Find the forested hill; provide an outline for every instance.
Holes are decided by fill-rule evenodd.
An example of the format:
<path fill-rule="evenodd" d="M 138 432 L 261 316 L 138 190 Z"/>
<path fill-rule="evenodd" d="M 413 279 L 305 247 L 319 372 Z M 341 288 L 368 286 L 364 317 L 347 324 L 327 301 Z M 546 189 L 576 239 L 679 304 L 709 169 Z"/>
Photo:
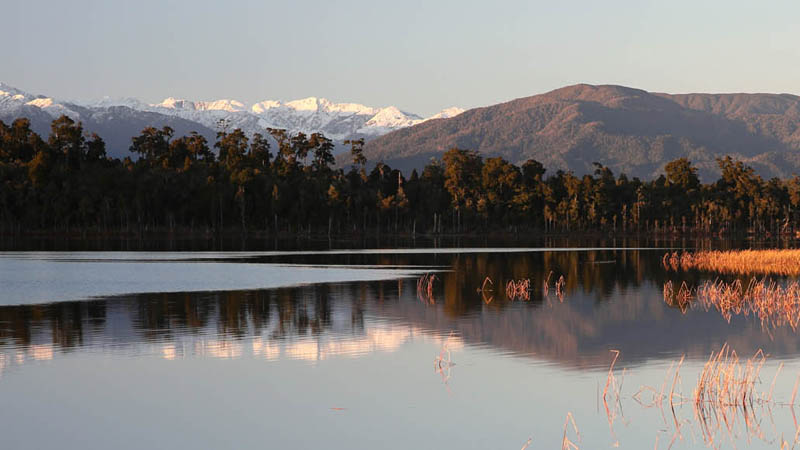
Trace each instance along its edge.
<path fill-rule="evenodd" d="M 105 141 L 65 115 L 53 120 L 46 138 L 34 132 L 28 119 L 20 118 L 8 125 L 0 121 L 0 235 L 32 233 L 118 233 L 142 235 L 150 231 L 209 234 L 226 231 L 297 235 L 389 233 L 575 232 L 684 234 L 728 232 L 795 235 L 800 228 L 800 177 L 765 180 L 746 164 L 727 157 L 715 161 L 722 177 L 702 185 L 691 162 L 682 157 L 663 165 L 663 175 L 647 180 L 629 177 L 596 163 L 592 174 L 579 177 L 569 172 L 549 171 L 533 158 L 518 166 L 498 157 L 486 158 L 471 150 L 453 148 L 409 176 L 379 161 L 367 168 L 362 139 L 349 141 L 351 165 L 345 170 L 334 166 L 333 141 L 320 133 L 308 135 L 272 128 L 249 136 L 242 129 L 220 130 L 210 143 L 202 134 L 177 135 L 170 127 L 144 129 L 130 141 L 128 158 L 107 157 Z"/>
<path fill-rule="evenodd" d="M 716 158 L 729 155 L 748 164 L 764 177 L 788 177 L 800 170 L 800 97 L 784 94 L 698 94 L 670 95 L 611 85 L 594 86 L 582 84 L 563 88 L 547 93 L 487 107 L 472 109 L 452 118 L 431 121 L 393 132 L 369 142 L 364 150 L 367 157 L 406 170 L 419 167 L 453 147 L 472 149 L 484 156 L 500 156 L 517 165 L 534 158 L 550 169 L 572 170 L 578 175 L 593 172 L 593 162 L 599 162 L 616 172 L 648 179 L 658 176 L 666 162 L 681 157 L 689 158 L 698 167 L 701 180 L 712 180 L 720 174 Z"/>

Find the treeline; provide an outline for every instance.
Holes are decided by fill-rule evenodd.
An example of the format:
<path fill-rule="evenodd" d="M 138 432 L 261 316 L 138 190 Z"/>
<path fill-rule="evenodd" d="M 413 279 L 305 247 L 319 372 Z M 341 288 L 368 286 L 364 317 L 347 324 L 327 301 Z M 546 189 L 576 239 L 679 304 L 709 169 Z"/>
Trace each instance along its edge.
<path fill-rule="evenodd" d="M 84 132 L 81 124 L 63 116 L 53 121 L 47 141 L 31 130 L 28 119 L 16 119 L 10 126 L 0 121 L 0 233 L 82 231 L 113 232 L 180 231 L 215 232 L 235 230 L 272 233 L 359 234 L 366 232 L 420 233 L 472 233 L 496 231 L 698 233 L 794 233 L 800 207 L 800 178 L 763 180 L 753 169 L 728 157 L 718 161 L 722 176 L 714 183 L 700 184 L 696 169 L 684 157 L 666 164 L 664 174 L 651 182 L 612 173 L 611 169 L 595 162 L 595 173 L 579 177 L 561 170 L 547 176 L 543 165 L 531 159 L 519 167 L 499 158 L 484 158 L 472 150 L 452 149 L 408 177 L 378 161 L 368 172 L 362 140 L 344 141 L 351 148 L 348 169 L 335 168 L 334 143 L 321 134 L 291 134 L 277 128 L 249 137 L 240 129 L 221 128 L 213 144 L 198 134 L 177 137 L 170 128 L 146 128 L 131 141 L 131 156 L 121 160 L 107 157 L 102 137 Z"/>

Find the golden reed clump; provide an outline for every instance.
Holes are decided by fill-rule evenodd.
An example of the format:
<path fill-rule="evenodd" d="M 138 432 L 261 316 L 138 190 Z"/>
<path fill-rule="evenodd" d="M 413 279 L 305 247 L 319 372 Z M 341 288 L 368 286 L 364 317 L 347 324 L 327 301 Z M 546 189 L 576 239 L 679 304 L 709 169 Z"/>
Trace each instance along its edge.
<path fill-rule="evenodd" d="M 758 318 L 765 329 L 776 328 L 787 325 L 796 331 L 800 322 L 800 283 L 795 281 L 782 285 L 766 279 L 758 280 L 754 278 L 745 288 L 738 279 L 732 283 L 726 283 L 719 281 L 705 283 L 697 289 L 697 298 L 707 309 L 716 308 L 729 322 L 732 315 L 753 315 Z"/>
<path fill-rule="evenodd" d="M 729 283 L 719 280 L 704 282 L 696 288 L 688 288 L 685 283 L 676 292 L 671 281 L 665 283 L 663 293 L 665 302 L 671 306 L 678 306 L 684 312 L 693 305 L 697 305 L 707 310 L 716 309 L 729 323 L 733 316 L 755 316 L 765 330 L 787 326 L 796 332 L 800 323 L 800 282 L 796 281 L 780 284 L 766 278 L 759 280 L 753 278 L 745 287 L 739 279 Z"/>
<path fill-rule="evenodd" d="M 679 253 L 675 252 L 665 254 L 662 259 L 662 263 L 667 270 L 684 270 L 693 269 L 731 274 L 766 274 L 790 276 L 800 276 L 800 250 L 775 249 L 771 250 L 705 251 L 699 251 L 694 253 L 686 252 Z"/>
<path fill-rule="evenodd" d="M 655 448 L 659 448 L 659 434 L 673 431 L 669 449 L 676 441 L 685 439 L 684 433 L 688 431 L 694 440 L 695 431 L 699 431 L 703 442 L 707 447 L 717 449 L 724 448 L 723 442 L 729 440 L 735 449 L 736 441 L 746 439 L 749 445 L 754 438 L 770 444 L 777 442 L 777 430 L 774 425 L 772 409 L 778 406 L 794 406 L 800 381 L 800 377 L 796 380 L 789 402 L 779 401 L 773 396 L 784 363 L 779 364 L 770 384 L 761 374 L 768 357 L 760 348 L 751 358 L 741 358 L 727 343 L 718 351 L 713 351 L 699 372 L 696 383 L 692 385 L 690 396 L 680 393 L 682 384 L 680 373 L 685 356 L 681 357 L 676 366 L 674 362 L 669 366 L 660 388 L 644 385 L 631 397 L 645 408 L 656 407 L 661 411 L 663 421 L 667 425 L 667 414 L 672 414 L 672 426 L 661 430 L 656 436 Z M 794 448 L 800 441 L 800 428 L 795 418 L 794 440 L 788 441 L 780 434 L 780 449 Z M 693 405 L 693 419 L 681 418 L 681 406 L 687 404 Z M 608 379 L 612 381 L 617 354 L 610 368 Z M 769 428 L 763 427 L 765 415 L 770 418 L 772 435 Z"/>

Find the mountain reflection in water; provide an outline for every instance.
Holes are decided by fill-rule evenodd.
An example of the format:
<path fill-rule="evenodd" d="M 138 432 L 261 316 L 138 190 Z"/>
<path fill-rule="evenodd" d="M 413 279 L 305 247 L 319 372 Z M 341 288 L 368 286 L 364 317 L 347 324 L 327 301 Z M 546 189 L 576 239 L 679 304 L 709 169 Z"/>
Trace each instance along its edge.
<path fill-rule="evenodd" d="M 726 341 L 741 354 L 751 354 L 760 348 L 774 357 L 786 358 L 799 354 L 798 341 L 792 329 L 782 328 L 766 333 L 753 317 L 734 317 L 730 324 L 715 311 L 690 310 L 685 313 L 664 303 L 661 288 L 670 275 L 660 265 L 661 252 L 645 250 L 599 250 L 566 252 L 450 254 L 341 255 L 335 256 L 304 255 L 285 258 L 294 263 L 367 264 L 402 266 L 443 266 L 448 271 L 438 274 L 434 287 L 435 304 L 429 305 L 417 299 L 416 279 L 315 284 L 307 286 L 251 291 L 145 294 L 46 304 L 0 307 L 0 371 L 32 361 L 53 359 L 64 353 L 83 351 L 155 356 L 171 359 L 187 357 L 289 359 L 316 361 L 339 357 L 356 357 L 374 352 L 392 352 L 410 342 L 421 339 L 441 342 L 453 333 L 449 348 L 466 345 L 482 347 L 497 353 L 527 357 L 534 362 L 556 364 L 569 369 L 593 369 L 608 366 L 610 348 L 621 350 L 624 365 L 636 365 L 652 359 L 674 360 L 684 354 L 690 359 L 704 359 Z M 510 301 L 504 297 L 502 285 L 509 280 L 531 279 L 530 301 Z M 555 277 L 563 275 L 566 282 L 563 302 L 541 287 L 552 271 Z M 689 272 L 676 281 L 695 283 L 710 276 Z M 494 291 L 489 297 L 478 291 L 487 276 L 493 281 Z"/>

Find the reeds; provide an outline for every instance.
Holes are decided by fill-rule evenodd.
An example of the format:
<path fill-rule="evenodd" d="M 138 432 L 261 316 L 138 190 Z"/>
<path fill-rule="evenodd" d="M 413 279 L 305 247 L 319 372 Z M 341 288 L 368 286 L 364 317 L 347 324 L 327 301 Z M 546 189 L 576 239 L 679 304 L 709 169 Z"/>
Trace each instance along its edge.
<path fill-rule="evenodd" d="M 784 364 L 781 364 L 778 368 L 768 391 L 758 392 L 755 387 L 761 380 L 760 373 L 766 361 L 766 356 L 760 348 L 752 357 L 742 362 L 735 351 L 725 344 L 716 355 L 713 351 L 699 374 L 697 384 L 693 392 L 693 401 L 695 416 L 705 442 L 713 447 L 718 442 L 717 435 L 722 429 L 732 436 L 736 433 L 735 427 L 737 415 L 741 414 L 748 436 L 763 438 L 764 434 L 760 427 L 760 422 L 756 414 L 756 406 L 769 409 L 775 403 L 772 396 L 777 378 Z"/>
<path fill-rule="evenodd" d="M 767 274 L 789 276 L 800 276 L 800 250 L 774 249 L 770 250 L 709 251 L 699 251 L 694 253 L 686 252 L 679 252 L 666 253 L 662 259 L 662 265 L 668 270 L 686 270 L 693 269 L 731 274 Z"/>
<path fill-rule="evenodd" d="M 676 365 L 675 362 L 671 363 L 665 374 L 660 390 L 650 386 L 643 386 L 633 395 L 633 399 L 642 406 L 646 408 L 657 407 L 660 411 L 665 424 L 667 424 L 667 419 L 664 413 L 664 400 L 668 400 L 668 409 L 671 413 L 672 423 L 674 429 L 669 446 L 670 449 L 678 439 L 683 440 L 682 427 L 688 422 L 678 418 L 676 411 L 677 408 L 688 402 L 687 398 L 678 392 L 681 384 L 682 384 L 680 374 L 681 367 L 685 359 L 683 355 Z M 664 429 L 656 435 L 656 439 L 655 448 L 658 449 L 659 434 L 668 430 Z M 648 402 L 644 397 L 644 393 L 650 393 L 652 397 Z"/>
<path fill-rule="evenodd" d="M 758 350 L 753 357 L 742 363 L 734 350 L 725 343 L 719 352 L 712 352 L 699 375 L 697 384 L 693 393 L 693 402 L 696 408 L 702 413 L 708 408 L 739 407 L 750 408 L 754 407 L 754 402 L 762 400 L 771 401 L 772 388 L 768 396 L 758 397 L 755 388 L 760 372 L 766 361 L 766 357 L 762 350 Z"/>
<path fill-rule="evenodd" d="M 610 365 L 607 378 L 602 397 L 603 405 L 607 416 L 609 428 L 611 435 L 614 440 L 613 447 L 619 447 L 619 441 L 614 430 L 614 424 L 618 415 L 624 419 L 622 413 L 621 392 L 625 374 L 625 369 L 618 384 L 614 371 L 614 367 L 620 355 L 620 350 L 610 350 L 611 353 L 614 353 L 614 357 Z M 609 399 L 611 399 L 611 406 L 609 406 Z"/>
<path fill-rule="evenodd" d="M 687 284 L 684 281 L 676 292 L 671 281 L 667 281 L 664 286 L 663 291 L 664 302 L 671 306 L 677 307 L 684 313 L 687 311 L 691 304 L 694 294 L 693 289 L 689 288 Z"/>
<path fill-rule="evenodd" d="M 530 279 L 521 279 L 519 280 L 508 280 L 506 287 L 506 295 L 508 299 L 513 301 L 518 299 L 524 301 L 530 301 Z"/>
<path fill-rule="evenodd" d="M 482 299 L 487 306 L 490 303 L 494 300 L 494 296 L 493 289 L 494 284 L 491 278 L 487 276 L 484 280 L 481 286 L 478 290 L 481 294 Z"/>
<path fill-rule="evenodd" d="M 669 399 L 667 411 L 671 412 L 674 430 L 670 448 L 677 439 L 683 439 L 682 429 L 686 424 L 694 436 L 695 428 L 706 445 L 712 448 L 721 448 L 726 437 L 736 449 L 736 440 L 746 437 L 749 443 L 752 437 L 768 442 L 777 442 L 777 431 L 773 430 L 773 438 L 769 438 L 768 430 L 761 428 L 765 412 L 772 422 L 772 408 L 776 406 L 790 406 L 794 417 L 794 404 L 800 381 L 798 377 L 789 403 L 778 402 L 773 394 L 784 363 L 779 364 L 770 384 L 763 384 L 762 371 L 767 361 L 767 356 L 760 348 L 751 358 L 740 358 L 734 349 L 725 344 L 718 351 L 713 351 L 698 373 L 697 379 L 689 396 L 683 396 L 679 391 L 680 378 L 679 374 L 684 358 L 683 356 L 673 372 L 674 362 L 670 365 L 660 390 L 649 386 L 642 386 L 632 397 L 643 407 L 657 406 L 664 415 L 663 401 Z M 795 419 L 794 442 L 790 443 L 780 436 L 781 448 L 792 448 L 800 442 L 800 427 Z M 680 405 L 692 404 L 694 421 L 687 419 L 679 419 Z M 652 401 L 644 399 L 646 393 L 652 394 Z M 667 391 L 670 378 L 672 380 L 668 395 Z M 656 448 L 660 439 L 656 435 Z"/>
<path fill-rule="evenodd" d="M 568 412 L 565 420 L 563 432 L 562 444 L 561 449 L 564 450 L 577 450 L 579 449 L 578 445 L 571 441 L 568 435 L 568 425 L 571 423 L 577 440 L 580 444 L 581 440 L 580 433 L 574 419 L 573 415 L 569 412 Z"/>
<path fill-rule="evenodd" d="M 522 278 L 520 279 L 511 279 L 506 282 L 505 289 L 505 295 L 508 300 L 513 301 L 519 300 L 524 301 L 531 301 L 531 278 Z M 491 303 L 494 299 L 494 282 L 488 275 L 477 290 L 481 295 L 483 301 L 487 304 Z M 562 274 L 553 285 L 556 295 L 561 302 L 563 302 L 566 290 L 566 280 Z M 425 286 L 432 281 L 422 277 L 418 282 L 418 295 L 422 300 L 427 302 L 428 295 Z M 547 277 L 543 282 L 543 297 L 548 298 L 550 290 L 550 280 L 554 274 L 551 270 Z"/>
<path fill-rule="evenodd" d="M 436 278 L 435 274 L 426 273 L 418 279 L 417 286 L 417 295 L 420 300 L 424 303 L 432 305 L 435 304 L 434 289 L 433 289 Z"/>
<path fill-rule="evenodd" d="M 562 274 L 555 283 L 554 286 L 556 295 L 561 302 L 563 302 L 565 293 L 566 281 Z M 546 298 L 549 294 L 550 284 L 550 280 L 554 273 L 551 270 L 543 283 L 543 289 L 544 295 Z"/>
<path fill-rule="evenodd" d="M 559 299 L 562 303 L 563 302 L 564 296 L 565 291 L 564 291 L 566 284 L 564 276 L 563 275 L 559 277 L 559 278 L 555 285 L 556 295 Z"/>
<path fill-rule="evenodd" d="M 543 284 L 543 288 L 544 296 L 547 296 L 549 293 L 549 281 L 553 274 L 553 271 L 550 271 L 547 277 L 544 281 Z"/>
<path fill-rule="evenodd" d="M 571 422 L 573 432 L 578 443 L 581 443 L 581 436 L 573 416 L 570 411 L 569 413 L 568 411 L 563 428 L 563 432 L 561 450 L 579 450 L 578 445 L 569 438 L 569 426 Z M 529 437 L 526 442 L 521 448 L 521 450 L 525 450 L 529 448 L 532 442 L 532 437 Z"/>
<path fill-rule="evenodd" d="M 449 346 L 450 340 L 455 333 L 451 332 L 448 338 L 443 341 L 442 347 L 439 355 L 434 359 L 434 368 L 436 373 L 440 375 L 444 384 L 447 386 L 452 374 L 451 370 L 456 364 L 452 362 L 451 353 Z"/>
<path fill-rule="evenodd" d="M 800 282 L 796 281 L 780 284 L 766 278 L 760 280 L 753 278 L 746 287 L 738 280 L 727 282 L 719 280 L 705 282 L 695 289 L 690 289 L 684 282 L 676 293 L 670 280 L 665 284 L 663 289 L 664 301 L 670 305 L 677 305 L 684 311 L 690 306 L 693 300 L 706 310 L 715 309 L 729 322 L 733 316 L 752 316 L 757 318 L 765 330 L 788 326 L 796 332 L 800 323 Z"/>
<path fill-rule="evenodd" d="M 484 280 L 479 291 L 483 291 L 481 292 L 487 291 L 487 283 L 488 285 L 488 290 L 491 290 L 493 286 L 493 282 L 491 278 L 487 276 Z"/>

